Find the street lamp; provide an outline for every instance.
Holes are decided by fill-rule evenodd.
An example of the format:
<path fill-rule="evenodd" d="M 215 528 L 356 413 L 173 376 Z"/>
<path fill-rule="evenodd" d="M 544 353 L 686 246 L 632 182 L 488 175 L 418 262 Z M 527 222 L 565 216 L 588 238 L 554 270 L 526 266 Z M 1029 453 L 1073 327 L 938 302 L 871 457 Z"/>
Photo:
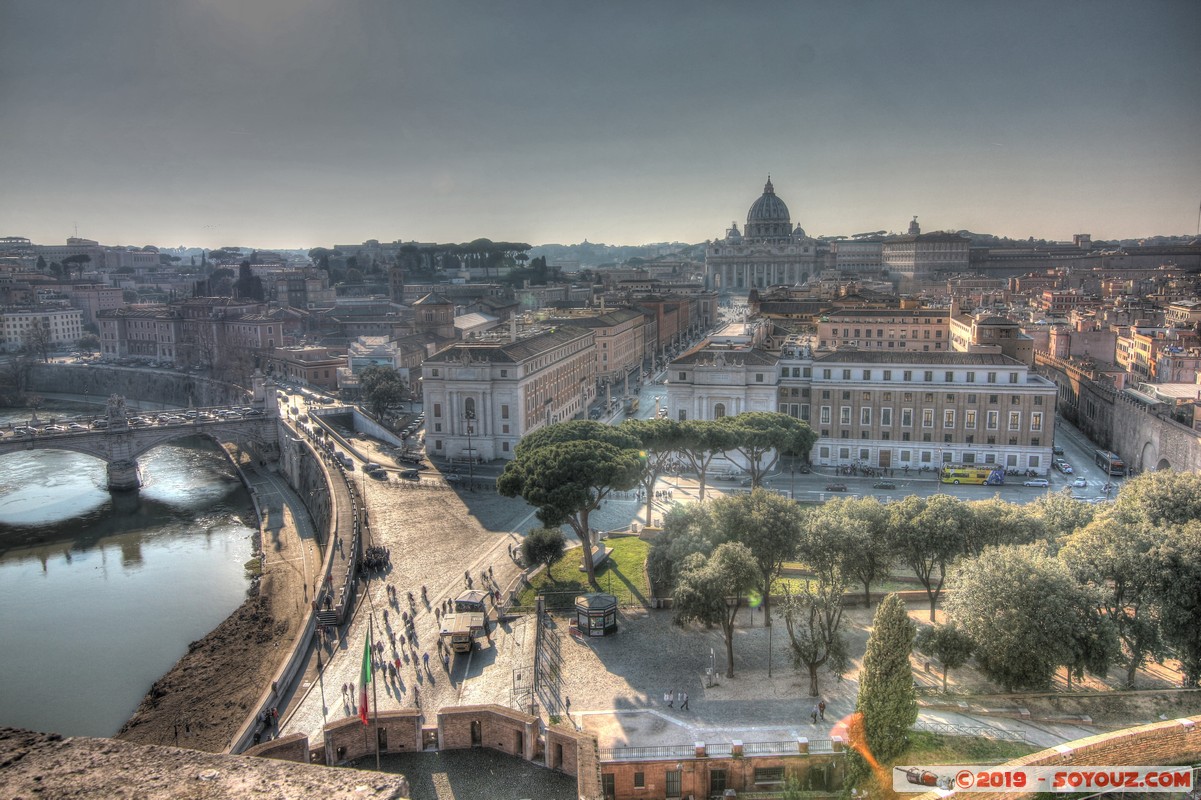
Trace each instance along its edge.
<path fill-rule="evenodd" d="M 469 410 L 465 412 L 464 417 L 466 423 L 467 447 L 469 474 L 469 483 L 468 481 L 469 490 L 473 490 L 473 486 L 474 478 L 473 474 L 474 454 L 472 447 L 471 437 L 473 432 L 473 422 L 475 418 L 474 412 Z"/>

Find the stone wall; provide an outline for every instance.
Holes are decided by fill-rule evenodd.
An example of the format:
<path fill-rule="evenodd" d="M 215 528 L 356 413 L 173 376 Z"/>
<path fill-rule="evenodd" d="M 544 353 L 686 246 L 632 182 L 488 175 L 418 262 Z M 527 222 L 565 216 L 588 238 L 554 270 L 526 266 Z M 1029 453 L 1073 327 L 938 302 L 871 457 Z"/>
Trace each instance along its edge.
<path fill-rule="evenodd" d="M 1157 412 L 1135 399 L 1119 394 L 1115 407 L 1113 440 L 1115 445 L 1112 449 L 1120 455 L 1129 466 L 1140 472 L 1164 469 L 1193 472 L 1201 470 L 1201 438 L 1196 431 L 1170 418 L 1167 414 Z"/>
<path fill-rule="evenodd" d="M 30 370 L 26 392 L 34 394 L 66 394 L 96 397 L 103 401 L 113 394 L 181 408 L 191 405 L 199 407 L 249 403 L 250 392 L 240 387 L 184 372 L 105 366 L 49 364 L 32 364 Z"/>
<path fill-rule="evenodd" d="M 286 736 L 256 745 L 244 751 L 241 755 L 254 756 L 264 758 L 301 763 L 309 763 L 310 759 L 307 735 L 295 733 Z"/>
<path fill-rule="evenodd" d="M 496 706 L 464 706 L 450 709 L 443 709 L 438 716 L 439 741 L 441 749 L 455 749 L 481 746 L 533 761 L 538 756 L 537 750 L 539 729 L 539 719 L 531 715 Z"/>
<path fill-rule="evenodd" d="M 1201 715 L 1181 719 L 1159 722 L 1086 738 L 1051 748 L 1008 762 L 1007 765 L 1058 767 L 1111 766 L 1166 766 L 1197 763 L 1201 758 Z M 964 796 L 976 800 L 1012 800 L 1016 795 L 1012 793 L 974 792 Z M 942 792 L 921 794 L 916 800 L 941 800 L 949 795 Z"/>
<path fill-rule="evenodd" d="M 379 713 L 378 719 L 369 718 L 369 726 L 363 726 L 358 716 L 346 718 L 327 724 L 324 730 L 327 760 L 333 764 L 374 755 L 376 751 L 374 737 L 378 737 L 380 753 L 400 753 L 417 752 L 422 750 L 421 713 L 417 708 Z"/>

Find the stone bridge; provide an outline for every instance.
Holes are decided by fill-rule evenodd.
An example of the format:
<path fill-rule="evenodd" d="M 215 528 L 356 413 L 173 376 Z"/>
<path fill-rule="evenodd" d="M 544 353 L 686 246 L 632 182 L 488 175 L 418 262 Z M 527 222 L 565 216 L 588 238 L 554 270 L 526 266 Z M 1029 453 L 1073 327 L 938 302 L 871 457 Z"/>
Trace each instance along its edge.
<path fill-rule="evenodd" d="M 256 386 L 250 410 L 245 413 L 236 406 L 158 410 L 150 421 L 127 414 L 124 398 L 118 395 L 110 396 L 106 412 L 93 425 L 81 430 L 42 430 L 31 432 L 23 426 L 5 432 L 0 440 L 0 456 L 16 451 L 42 449 L 68 450 L 92 456 L 107 462 L 108 489 L 113 490 L 135 490 L 141 485 L 137 457 L 162 444 L 189 436 L 206 435 L 217 441 L 248 441 L 273 450 L 278 444 L 278 408 L 276 402 L 267 400 L 264 385 Z"/>

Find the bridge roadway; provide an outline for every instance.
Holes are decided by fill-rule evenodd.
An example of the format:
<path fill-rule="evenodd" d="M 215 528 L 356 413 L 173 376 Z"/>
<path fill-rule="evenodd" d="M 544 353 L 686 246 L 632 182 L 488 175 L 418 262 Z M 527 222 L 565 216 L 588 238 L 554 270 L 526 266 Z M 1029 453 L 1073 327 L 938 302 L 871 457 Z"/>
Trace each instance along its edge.
<path fill-rule="evenodd" d="M 104 460 L 108 467 L 108 489 L 113 490 L 131 490 L 139 487 L 137 458 L 157 446 L 183 437 L 205 435 L 220 441 L 249 441 L 262 445 L 275 444 L 278 434 L 274 404 L 268 404 L 267 409 L 231 406 L 167 410 L 130 416 L 92 415 L 59 420 L 53 423 L 38 423 L 35 418 L 25 425 L 15 424 L 0 432 L 0 455 L 24 450 L 45 449 L 71 450 Z"/>

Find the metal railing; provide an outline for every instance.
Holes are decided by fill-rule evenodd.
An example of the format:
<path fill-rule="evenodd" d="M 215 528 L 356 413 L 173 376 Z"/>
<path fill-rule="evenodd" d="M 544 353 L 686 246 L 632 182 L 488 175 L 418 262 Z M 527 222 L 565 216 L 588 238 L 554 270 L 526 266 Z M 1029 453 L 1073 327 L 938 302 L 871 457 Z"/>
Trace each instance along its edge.
<path fill-rule="evenodd" d="M 665 760 L 689 758 L 695 756 L 695 749 L 693 745 L 672 745 L 666 746 L 627 747 L 613 748 L 599 748 L 599 756 L 602 761 L 642 760 Z"/>
<path fill-rule="evenodd" d="M 914 730 L 962 736 L 978 736 L 997 740 L 1027 742 L 1027 737 L 1023 731 L 1011 730 L 986 726 L 966 726 L 940 722 L 919 722 L 912 726 Z"/>
<path fill-rule="evenodd" d="M 599 754 L 602 761 L 659 760 L 688 759 L 695 757 L 695 745 L 671 745 L 663 746 L 599 748 Z M 747 742 L 742 745 L 742 756 L 798 754 L 799 750 L 798 741 Z M 718 742 L 705 745 L 705 757 L 713 758 L 733 756 L 733 745 L 729 742 Z M 835 753 L 833 741 L 828 739 L 810 740 L 808 742 L 810 754 L 831 754 Z"/>

